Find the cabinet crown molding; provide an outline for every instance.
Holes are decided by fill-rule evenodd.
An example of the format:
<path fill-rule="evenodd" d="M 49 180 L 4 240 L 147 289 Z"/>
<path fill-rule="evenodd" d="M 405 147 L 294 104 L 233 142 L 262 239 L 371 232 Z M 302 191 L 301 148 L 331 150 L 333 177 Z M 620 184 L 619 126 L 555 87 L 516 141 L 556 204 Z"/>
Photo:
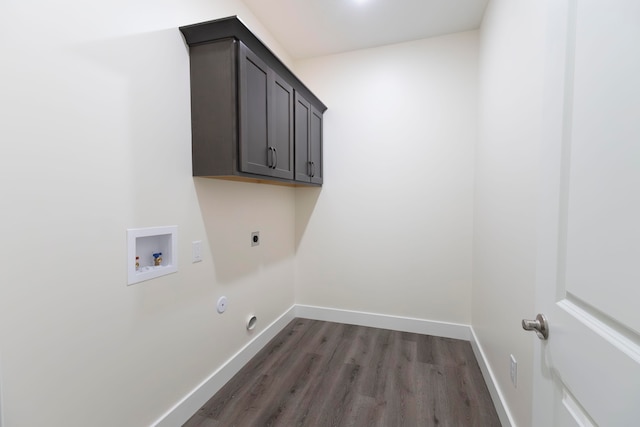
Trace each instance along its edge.
<path fill-rule="evenodd" d="M 317 108 L 323 113 L 327 110 L 327 106 L 316 96 L 306 86 L 302 81 L 298 79 L 292 71 L 254 34 L 247 27 L 236 15 L 228 17 L 180 27 L 179 28 L 189 46 L 196 46 L 227 38 L 233 38 L 242 42 L 252 51 L 265 60 L 269 66 L 281 76 L 286 79 Z"/>

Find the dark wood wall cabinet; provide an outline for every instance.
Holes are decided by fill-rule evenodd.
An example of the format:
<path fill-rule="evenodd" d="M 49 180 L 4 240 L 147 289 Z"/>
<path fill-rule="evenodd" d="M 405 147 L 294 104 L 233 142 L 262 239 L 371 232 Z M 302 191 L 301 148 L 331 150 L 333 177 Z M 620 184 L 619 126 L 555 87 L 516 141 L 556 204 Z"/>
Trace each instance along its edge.
<path fill-rule="evenodd" d="M 327 108 L 237 17 L 230 17 L 179 28 L 189 46 L 190 60 L 192 133 L 192 160 L 194 176 L 250 181 L 264 181 L 292 185 L 321 185 L 323 181 L 322 147 L 323 133 L 323 114 Z"/>

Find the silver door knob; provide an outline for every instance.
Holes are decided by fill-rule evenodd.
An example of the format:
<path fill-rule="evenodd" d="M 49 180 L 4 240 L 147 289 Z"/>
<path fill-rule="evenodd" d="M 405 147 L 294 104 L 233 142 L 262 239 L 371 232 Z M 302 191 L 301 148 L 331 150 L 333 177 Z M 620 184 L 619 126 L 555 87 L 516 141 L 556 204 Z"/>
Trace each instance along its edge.
<path fill-rule="evenodd" d="M 542 314 L 538 314 L 535 320 L 531 320 L 523 319 L 522 324 L 523 329 L 529 331 L 533 330 L 541 340 L 547 340 L 549 333 L 549 328 L 548 323 L 546 317 Z"/>

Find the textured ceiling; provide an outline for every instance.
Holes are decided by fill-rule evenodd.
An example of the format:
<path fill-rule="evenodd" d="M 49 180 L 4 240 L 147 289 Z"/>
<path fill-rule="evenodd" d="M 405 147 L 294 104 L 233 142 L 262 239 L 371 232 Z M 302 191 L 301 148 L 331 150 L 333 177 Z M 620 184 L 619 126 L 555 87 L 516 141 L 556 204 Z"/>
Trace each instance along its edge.
<path fill-rule="evenodd" d="M 295 58 L 305 58 L 408 41 L 475 29 L 479 27 L 488 0 L 243 0 L 248 7 L 287 51 Z"/>

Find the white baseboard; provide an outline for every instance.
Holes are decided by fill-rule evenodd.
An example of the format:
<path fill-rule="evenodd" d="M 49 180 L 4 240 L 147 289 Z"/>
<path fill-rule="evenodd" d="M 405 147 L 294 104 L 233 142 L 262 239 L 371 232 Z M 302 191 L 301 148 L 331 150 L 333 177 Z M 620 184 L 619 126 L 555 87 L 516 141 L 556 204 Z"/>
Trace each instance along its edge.
<path fill-rule="evenodd" d="M 503 427 L 516 427 L 512 416 L 504 402 L 505 402 L 504 397 L 499 387 L 493 372 L 488 363 L 481 345 L 478 340 L 474 330 L 470 327 L 471 336 L 470 343 L 481 370 L 500 420 Z"/>
<path fill-rule="evenodd" d="M 174 427 L 181 426 L 194 414 L 252 358 L 294 318 L 295 306 L 294 305 L 266 328 L 225 363 L 172 408 L 151 425 L 153 427 Z"/>
<path fill-rule="evenodd" d="M 466 340 L 470 341 L 470 325 L 435 321 L 371 313 L 303 305 L 294 305 L 295 316 L 309 319 L 335 322 L 393 330 Z"/>
<path fill-rule="evenodd" d="M 469 325 L 370 313 L 303 305 L 294 305 L 284 313 L 179 402 L 156 421 L 151 427 L 174 427 L 181 426 L 252 358 L 292 320 L 296 317 L 342 323 L 444 337 L 470 341 L 503 426 L 508 427 L 515 426 L 509 413 L 503 403 L 502 395 L 496 385 L 495 379 L 489 367 L 473 330 Z"/>

